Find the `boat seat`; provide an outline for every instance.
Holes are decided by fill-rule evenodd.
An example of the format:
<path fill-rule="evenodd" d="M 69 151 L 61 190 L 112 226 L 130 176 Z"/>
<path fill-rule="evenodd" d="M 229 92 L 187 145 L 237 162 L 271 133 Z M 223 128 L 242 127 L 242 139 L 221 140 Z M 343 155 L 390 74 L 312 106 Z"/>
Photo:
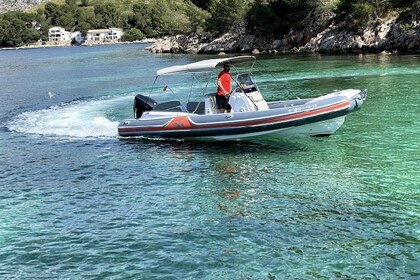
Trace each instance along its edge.
<path fill-rule="evenodd" d="M 187 105 L 187 111 L 191 113 L 201 114 L 205 114 L 205 103 L 203 102 L 188 102 Z"/>
<path fill-rule="evenodd" d="M 170 102 L 166 102 L 160 103 L 154 106 L 153 110 L 158 111 L 182 111 L 181 107 L 179 106 L 181 105 L 179 101 L 168 101 Z"/>

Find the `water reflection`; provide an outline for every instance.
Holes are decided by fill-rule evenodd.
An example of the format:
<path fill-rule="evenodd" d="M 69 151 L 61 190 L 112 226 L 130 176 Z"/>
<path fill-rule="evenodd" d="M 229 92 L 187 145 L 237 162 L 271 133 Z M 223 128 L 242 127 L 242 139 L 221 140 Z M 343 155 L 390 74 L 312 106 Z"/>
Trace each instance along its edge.
<path fill-rule="evenodd" d="M 308 141 L 312 143 L 313 139 L 301 139 L 301 141 L 290 141 L 286 140 L 276 141 L 270 140 L 248 141 L 202 142 L 194 141 L 154 140 L 137 138 L 123 139 L 119 141 L 140 157 L 148 159 L 147 168 L 154 171 L 155 176 L 178 178 L 183 178 L 179 182 L 186 187 L 200 192 L 202 197 L 206 202 L 206 211 L 211 211 L 217 210 L 217 215 L 237 217 L 249 217 L 256 214 L 255 204 L 266 200 L 268 196 L 267 187 L 273 184 L 282 166 L 288 158 L 298 158 L 293 154 L 298 154 L 307 150 Z M 177 184 L 179 179 L 173 179 L 173 184 Z"/>
<path fill-rule="evenodd" d="M 260 185 L 261 181 L 261 175 L 255 176 L 254 172 L 262 172 L 259 170 L 254 170 L 256 166 L 251 166 L 248 164 L 242 164 L 238 162 L 230 161 L 232 162 L 224 162 L 216 163 L 215 170 L 216 174 L 209 187 L 211 188 L 211 194 L 214 195 L 214 199 L 218 209 L 223 214 L 227 214 L 230 216 L 252 216 L 251 204 L 257 202 L 254 198 L 258 193 L 256 186 Z"/>
<path fill-rule="evenodd" d="M 216 153 L 228 154 L 257 153 L 261 154 L 262 153 L 292 153 L 306 150 L 307 139 L 301 138 L 302 141 L 268 138 L 264 140 L 252 140 L 230 141 L 195 141 L 185 140 L 163 139 L 135 138 L 128 138 L 124 139 L 120 139 L 122 143 L 130 145 L 137 149 L 142 149 L 154 147 L 156 148 L 169 149 L 176 153 L 201 153 L 218 154 Z"/>

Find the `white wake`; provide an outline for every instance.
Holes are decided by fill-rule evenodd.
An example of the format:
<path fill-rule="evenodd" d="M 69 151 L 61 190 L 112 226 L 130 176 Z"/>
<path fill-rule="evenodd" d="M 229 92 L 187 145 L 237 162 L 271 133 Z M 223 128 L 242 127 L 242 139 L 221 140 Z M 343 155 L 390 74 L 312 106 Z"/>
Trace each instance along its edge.
<path fill-rule="evenodd" d="M 9 130 L 21 133 L 34 134 L 50 136 L 81 138 L 101 138 L 118 137 L 117 131 L 118 121 L 111 121 L 106 115 L 112 111 L 115 100 L 99 100 L 97 101 L 80 101 L 62 105 L 55 106 L 42 110 L 25 112 L 17 116 L 7 124 Z"/>

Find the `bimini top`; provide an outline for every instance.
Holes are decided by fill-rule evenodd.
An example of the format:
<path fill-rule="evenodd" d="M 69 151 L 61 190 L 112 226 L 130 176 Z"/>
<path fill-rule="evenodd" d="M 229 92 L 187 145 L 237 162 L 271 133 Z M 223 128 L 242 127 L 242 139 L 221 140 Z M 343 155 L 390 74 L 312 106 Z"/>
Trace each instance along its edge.
<path fill-rule="evenodd" d="M 184 65 L 178 65 L 161 69 L 156 72 L 158 76 L 162 75 L 166 75 L 180 73 L 184 73 L 205 72 L 212 71 L 216 67 L 222 65 L 227 62 L 231 63 L 233 65 L 239 63 L 251 61 L 255 60 L 255 56 L 236 56 L 238 57 L 233 57 L 214 59 L 203 60 L 201 61 Z"/>

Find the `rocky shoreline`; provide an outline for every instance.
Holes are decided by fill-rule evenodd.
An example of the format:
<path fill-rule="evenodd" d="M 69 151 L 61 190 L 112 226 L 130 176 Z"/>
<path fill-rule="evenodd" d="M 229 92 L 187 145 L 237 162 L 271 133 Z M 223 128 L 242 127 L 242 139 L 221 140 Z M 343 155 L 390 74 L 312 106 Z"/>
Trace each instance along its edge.
<path fill-rule="evenodd" d="M 250 53 L 257 54 L 261 53 L 280 54 L 346 54 L 369 53 L 420 53 L 420 21 L 412 21 L 408 23 L 399 23 L 395 17 L 379 23 L 373 23 L 358 34 L 353 32 L 340 30 L 333 24 L 318 33 L 310 33 L 306 31 L 292 31 L 288 34 L 269 38 L 252 35 L 227 33 L 213 41 L 210 34 L 200 35 L 183 35 L 169 36 L 158 39 L 147 39 L 136 42 L 99 42 L 93 45 L 140 43 L 152 43 L 147 49 L 153 53 L 169 53 L 214 54 L 239 53 Z M 0 50 L 36 48 L 63 47 L 68 47 L 72 44 L 60 44 L 45 42 L 39 42 L 34 44 L 13 48 L 0 48 Z M 81 46 L 91 46 L 86 43 Z"/>
<path fill-rule="evenodd" d="M 408 23 L 397 22 L 397 18 L 396 17 L 380 22 L 373 23 L 362 31 L 358 33 L 347 31 L 343 31 L 333 24 L 321 31 L 313 34 L 307 31 L 292 31 L 288 34 L 277 37 L 263 38 L 252 35 L 237 35 L 228 33 L 214 40 L 209 39 L 210 36 L 186 35 L 180 35 L 162 38 L 157 40 L 153 45 L 147 49 L 153 53 L 195 53 L 204 54 L 227 53 L 255 53 L 308 54 L 318 53 L 323 54 L 375 53 L 420 53 L 420 21 L 412 21 Z"/>

